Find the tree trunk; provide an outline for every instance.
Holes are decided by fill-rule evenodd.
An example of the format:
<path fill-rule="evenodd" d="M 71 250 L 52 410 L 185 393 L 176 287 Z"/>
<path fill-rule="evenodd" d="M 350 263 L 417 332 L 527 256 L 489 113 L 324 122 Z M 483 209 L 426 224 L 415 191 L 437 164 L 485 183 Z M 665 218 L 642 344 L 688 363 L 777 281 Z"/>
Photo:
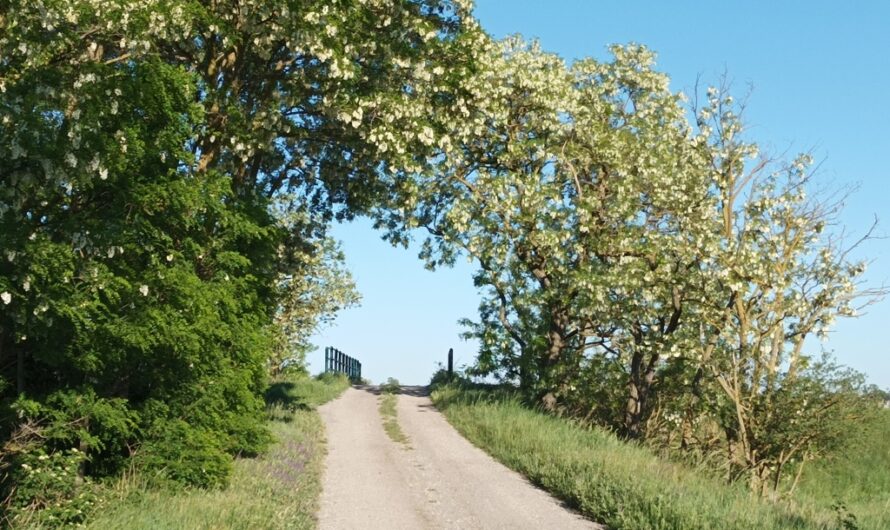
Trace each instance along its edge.
<path fill-rule="evenodd" d="M 558 397 L 559 390 L 562 385 L 559 374 L 555 373 L 559 370 L 560 353 L 562 348 L 562 339 L 559 333 L 555 331 L 551 328 L 551 330 L 548 334 L 549 347 L 544 362 L 544 376 L 547 389 L 540 400 L 542 406 L 546 411 L 553 412 L 557 410 L 558 406 Z"/>
<path fill-rule="evenodd" d="M 77 470 L 77 474 L 75 478 L 75 484 L 80 487 L 85 483 L 86 467 L 88 459 L 84 458 L 80 463 Z M 82 455 L 86 456 L 89 448 L 85 440 L 81 439 L 79 443 L 78 448 Z M 90 428 L 90 423 L 88 418 L 84 419 L 85 425 L 85 430 L 88 432 Z"/>
<path fill-rule="evenodd" d="M 564 347 L 565 323 L 565 317 L 556 310 L 551 310 L 551 317 L 550 328 L 548 332 L 548 345 L 543 364 L 543 375 L 546 386 L 540 401 L 541 406 L 551 413 L 558 409 L 559 396 L 563 393 L 565 386 L 564 374 L 559 373 L 561 369 L 561 358 Z"/>
<path fill-rule="evenodd" d="M 655 380 L 655 368 L 659 358 L 659 354 L 651 354 L 649 361 L 645 362 L 645 355 L 641 352 L 635 351 L 632 358 L 630 375 L 627 388 L 627 399 L 625 411 L 624 432 L 625 436 L 631 439 L 638 439 L 644 437 L 643 426 L 649 414 L 649 399 Z"/>
<path fill-rule="evenodd" d="M 642 354 L 634 354 L 632 361 L 631 374 L 628 381 L 627 390 L 627 400 L 625 409 L 624 430 L 625 436 L 632 439 L 637 439 L 641 435 L 640 422 L 642 406 L 642 399 L 641 390 L 638 377 L 638 368 L 635 368 L 641 361 Z"/>

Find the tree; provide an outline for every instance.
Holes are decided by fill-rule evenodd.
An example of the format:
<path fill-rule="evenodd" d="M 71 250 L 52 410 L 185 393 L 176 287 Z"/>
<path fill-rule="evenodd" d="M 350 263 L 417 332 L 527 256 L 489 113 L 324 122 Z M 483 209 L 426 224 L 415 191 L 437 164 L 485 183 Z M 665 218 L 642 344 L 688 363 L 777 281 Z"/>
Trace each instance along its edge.
<path fill-rule="evenodd" d="M 405 176 L 399 189 L 409 191 L 409 198 L 398 199 L 417 208 L 382 212 L 388 226 L 423 226 L 432 234 L 422 254 L 430 266 L 450 263 L 462 252 L 480 264 L 474 281 L 489 291 L 480 308 L 481 323 L 472 325 L 470 333 L 482 340 L 481 368 L 514 377 L 550 410 L 564 405 L 580 372 L 596 358 L 609 357 L 627 370 L 625 432 L 636 437 L 646 416 L 647 397 L 661 360 L 677 349 L 669 337 L 678 329 L 685 290 L 694 275 L 694 240 L 686 232 L 708 198 L 702 186 L 707 162 L 688 140 L 680 97 L 667 90 L 667 78 L 652 69 L 653 55 L 642 46 L 613 47 L 615 59 L 607 64 L 587 59 L 567 68 L 560 59 L 520 40 L 510 39 L 502 43 L 487 42 L 480 60 L 482 70 L 455 111 L 466 119 L 441 133 L 441 152 L 428 171 Z"/>
<path fill-rule="evenodd" d="M 345 269 L 344 256 L 337 242 L 329 237 L 314 239 L 307 235 L 302 246 L 286 250 L 292 254 L 288 259 L 294 264 L 294 269 L 288 273 L 279 275 L 279 308 L 275 316 L 275 344 L 269 360 L 271 371 L 276 374 L 283 366 L 305 368 L 305 354 L 313 347 L 308 341 L 309 337 L 322 326 L 329 324 L 340 310 L 358 304 L 360 297 L 350 273 Z M 292 232 L 296 226 L 305 226 L 308 222 L 302 210 L 281 215 L 280 219 Z M 283 208 L 293 205 L 295 201 L 289 200 Z"/>
<path fill-rule="evenodd" d="M 705 106 L 698 112 L 699 143 L 710 152 L 712 180 L 710 186 L 717 201 L 703 236 L 706 243 L 699 251 L 700 268 L 704 281 L 697 315 L 702 343 L 693 356 L 693 393 L 701 394 L 702 377 L 712 378 L 708 405 L 725 435 L 729 475 L 732 480 L 746 475 L 756 492 L 778 489 L 783 471 L 791 460 L 801 463 L 832 447 L 831 437 L 863 408 L 865 402 L 861 378 L 805 353 L 806 341 L 813 334 L 824 337 L 837 317 L 851 317 L 884 294 L 882 289 L 860 289 L 865 263 L 851 260 L 851 251 L 871 237 L 871 232 L 847 247 L 839 236 L 825 230 L 834 223 L 842 205 L 841 200 L 807 198 L 811 158 L 803 154 L 787 165 L 758 155 L 757 145 L 744 141 L 740 110 L 723 90 L 709 89 Z"/>
<path fill-rule="evenodd" d="M 381 170 L 409 165 L 426 152 L 425 130 L 463 70 L 460 49 L 474 30 L 464 4 L 433 0 L 353 1 L 98 2 L 94 0 L 36 2 L 7 1 L 0 9 L 0 242 L 0 369 L 2 400 L 1 442 L 18 444 L 4 448 L 5 493 L 27 478 L 21 464 L 39 451 L 61 455 L 73 447 L 89 457 L 78 461 L 80 479 L 116 473 L 133 454 L 146 466 L 164 469 L 169 478 L 200 486 L 224 483 L 231 454 L 257 452 L 268 438 L 262 426 L 262 390 L 269 360 L 285 354 L 277 337 L 298 345 L 315 324 L 354 299 L 349 282 L 334 277 L 340 258 L 325 232 L 332 219 L 350 217 L 374 204 L 388 183 Z M 341 299 L 321 302 L 318 293 L 331 286 Z M 21 507 L 31 501 L 22 497 L 10 501 Z"/>

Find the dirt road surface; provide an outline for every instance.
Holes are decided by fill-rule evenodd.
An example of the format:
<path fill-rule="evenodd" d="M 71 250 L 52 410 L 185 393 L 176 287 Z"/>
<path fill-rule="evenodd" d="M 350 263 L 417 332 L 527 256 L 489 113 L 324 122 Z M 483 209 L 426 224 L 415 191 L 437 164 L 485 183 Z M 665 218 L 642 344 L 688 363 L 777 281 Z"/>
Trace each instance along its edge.
<path fill-rule="evenodd" d="M 379 390 L 375 387 L 348 388 L 340 398 L 319 408 L 326 427 L 328 446 L 319 519 L 320 529 L 559 529 L 602 528 L 567 509 L 551 496 L 533 486 L 518 474 L 501 465 L 460 436 L 434 407 L 422 387 L 403 387 L 397 404 L 398 420 L 409 441 L 410 448 L 392 441 L 384 431 L 378 409 Z"/>

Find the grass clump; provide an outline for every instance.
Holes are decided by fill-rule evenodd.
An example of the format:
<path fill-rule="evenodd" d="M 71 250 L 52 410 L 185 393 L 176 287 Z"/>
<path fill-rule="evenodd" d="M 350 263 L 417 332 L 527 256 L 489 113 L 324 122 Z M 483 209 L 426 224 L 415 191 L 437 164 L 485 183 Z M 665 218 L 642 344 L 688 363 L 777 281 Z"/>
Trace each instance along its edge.
<path fill-rule="evenodd" d="M 528 477 L 531 481 L 556 495 L 591 519 L 615 529 L 782 529 L 838 528 L 843 526 L 842 515 L 826 506 L 818 507 L 808 503 L 772 503 L 752 497 L 744 487 L 731 485 L 698 470 L 662 459 L 646 448 L 624 442 L 610 433 L 526 408 L 512 392 L 501 390 L 474 390 L 445 385 L 434 392 L 431 398 L 460 433 L 502 463 Z"/>
<path fill-rule="evenodd" d="M 398 380 L 394 378 L 389 377 L 386 382 L 380 385 L 380 390 L 384 393 L 393 394 L 397 394 L 401 391 L 401 386 Z"/>
<path fill-rule="evenodd" d="M 389 378 L 386 383 L 381 385 L 382 394 L 379 401 L 379 412 L 383 421 L 383 426 L 386 433 L 394 442 L 399 443 L 408 448 L 409 439 L 402 430 L 398 422 L 397 411 L 396 407 L 397 403 L 397 395 L 401 389 L 398 380 L 393 378 Z"/>
<path fill-rule="evenodd" d="M 314 528 L 320 488 L 324 450 L 324 431 L 321 419 L 314 408 L 338 396 L 350 383 L 345 376 L 324 375 L 317 378 L 302 376 L 289 376 L 273 382 L 266 394 L 269 426 L 275 440 L 269 451 L 258 457 L 235 459 L 231 483 L 223 489 L 163 489 L 146 487 L 144 477 L 130 477 L 117 485 L 112 500 L 100 516 L 90 521 L 89 528 L 106 530 L 125 529 L 253 529 Z"/>

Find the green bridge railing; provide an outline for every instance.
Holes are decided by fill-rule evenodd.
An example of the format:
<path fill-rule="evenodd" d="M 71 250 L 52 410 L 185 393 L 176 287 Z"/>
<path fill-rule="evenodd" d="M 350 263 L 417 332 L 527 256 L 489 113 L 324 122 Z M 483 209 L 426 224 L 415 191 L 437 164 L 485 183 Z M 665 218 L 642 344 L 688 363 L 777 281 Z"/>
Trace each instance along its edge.
<path fill-rule="evenodd" d="M 327 347 L 325 350 L 325 372 L 330 372 L 343 373 L 351 379 L 356 380 L 361 380 L 361 362 L 354 358 L 349 356 L 333 347 Z"/>

